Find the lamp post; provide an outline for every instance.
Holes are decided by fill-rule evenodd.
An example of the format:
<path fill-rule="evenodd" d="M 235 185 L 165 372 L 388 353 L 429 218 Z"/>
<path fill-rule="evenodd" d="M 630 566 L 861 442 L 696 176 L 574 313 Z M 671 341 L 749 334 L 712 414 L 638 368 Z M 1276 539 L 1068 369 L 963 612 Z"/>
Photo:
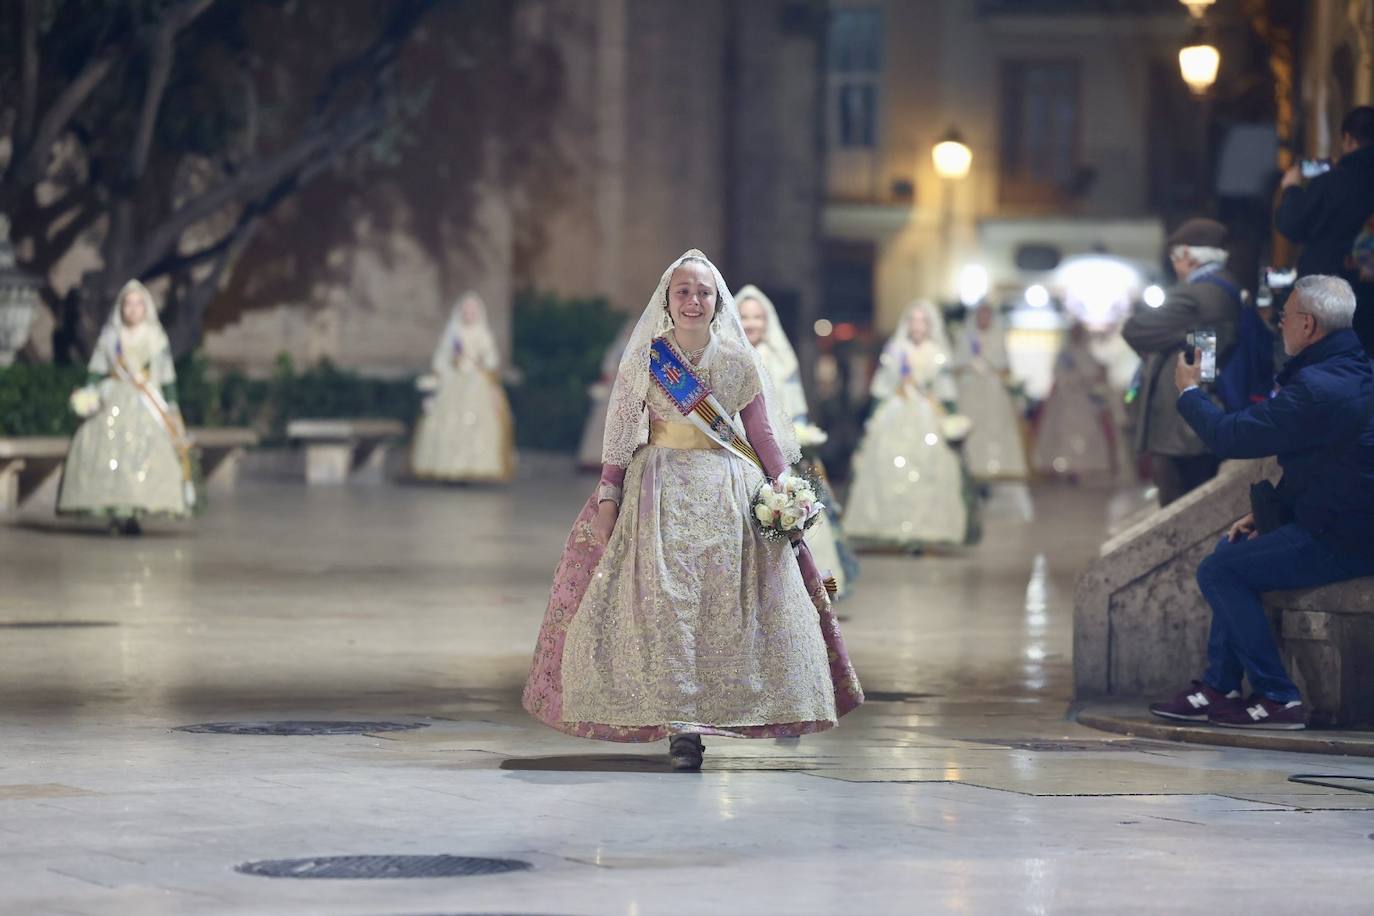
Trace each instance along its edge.
<path fill-rule="evenodd" d="M 17 268 L 14 249 L 9 240 L 9 219 L 0 215 L 0 367 L 7 367 L 13 363 L 16 355 L 27 340 L 38 296 L 39 279 Z"/>
<path fill-rule="evenodd" d="M 947 291 L 952 274 L 953 246 L 954 184 L 969 176 L 973 155 L 970 148 L 956 129 L 951 127 L 932 148 L 932 159 L 935 170 L 942 183 L 941 244 L 941 267 L 943 274 L 940 285 L 942 293 Z"/>

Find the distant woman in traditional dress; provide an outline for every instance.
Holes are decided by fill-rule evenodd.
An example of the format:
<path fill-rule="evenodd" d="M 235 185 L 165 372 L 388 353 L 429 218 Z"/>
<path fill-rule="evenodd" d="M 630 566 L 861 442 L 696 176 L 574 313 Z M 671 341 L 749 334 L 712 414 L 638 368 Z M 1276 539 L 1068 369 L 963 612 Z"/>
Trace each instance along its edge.
<path fill-rule="evenodd" d="M 951 437 L 961 438 L 968 433 L 954 417 L 956 393 L 942 319 L 933 304 L 919 301 L 909 309 L 883 352 L 871 391 L 880 402 L 866 424 L 863 438 L 853 460 L 852 482 L 845 519 L 847 532 L 856 544 L 909 550 L 965 544 L 975 537 L 972 495 L 962 458 Z"/>
<path fill-rule="evenodd" d="M 88 385 L 72 395 L 72 407 L 86 419 L 73 438 L 67 454 L 58 499 L 58 513 L 108 518 L 113 531 L 134 534 L 140 532 L 140 519 L 147 516 L 187 517 L 196 505 L 191 448 L 177 404 L 176 377 L 169 341 L 160 323 L 154 299 L 145 285 L 135 280 L 124 285 L 99 338 L 88 367 Z"/>
<path fill-rule="evenodd" d="M 981 482 L 1027 480 L 1030 475 L 1021 416 L 1010 388 L 1010 365 L 1006 349 L 1006 330 L 992 305 L 984 304 L 975 310 L 959 338 L 955 362 L 960 411 L 972 420 L 972 429 L 962 448 L 972 478 Z"/>
<path fill-rule="evenodd" d="M 624 324 L 614 340 L 603 355 L 600 378 L 588 388 L 589 411 L 579 448 L 578 463 L 583 470 L 600 470 L 607 409 L 612 386 L 629 337 L 638 321 L 635 317 Z"/>
<path fill-rule="evenodd" d="M 1070 329 L 1065 343 L 1056 360 L 1052 387 L 1036 421 L 1033 463 L 1036 473 L 1076 480 L 1086 477 L 1105 478 L 1115 473 L 1114 427 L 1107 400 L 1109 391 L 1106 370 L 1093 356 L 1086 325 L 1075 323 Z"/>
<path fill-rule="evenodd" d="M 746 337 L 759 355 L 778 394 L 781 407 L 791 418 L 800 438 L 802 429 L 812 428 L 805 391 L 801 381 L 799 361 L 770 299 L 757 286 L 747 285 L 735 294 L 735 301 Z M 811 462 L 822 486 L 822 499 L 827 507 L 827 513 L 808 530 L 806 538 L 819 569 L 833 576 L 837 588 L 836 597 L 842 598 L 848 594 L 852 579 L 857 572 L 857 560 L 844 542 L 837 502 L 818 458 Z"/>
<path fill-rule="evenodd" d="M 621 361 L 608 410 L 602 480 L 576 521 L 560 562 L 523 699 L 525 708 L 543 723 L 572 735 L 613 741 L 644 742 L 668 739 L 672 766 L 689 771 L 701 767 L 704 735 L 758 738 L 795 736 L 827 729 L 863 700 L 826 594 L 806 546 L 765 538 L 753 518 L 752 500 L 768 479 L 776 480 L 798 456 L 797 446 L 759 359 L 746 340 L 727 285 L 706 256 L 693 249 L 669 265 L 642 314 Z"/>
<path fill-rule="evenodd" d="M 428 400 L 416 430 L 412 456 L 413 474 L 419 479 L 455 482 L 506 482 L 513 478 L 515 471 L 514 429 L 508 401 L 498 375 L 500 358 L 483 301 L 470 291 L 457 302 L 432 358 L 433 375 L 427 380 L 437 392 Z"/>

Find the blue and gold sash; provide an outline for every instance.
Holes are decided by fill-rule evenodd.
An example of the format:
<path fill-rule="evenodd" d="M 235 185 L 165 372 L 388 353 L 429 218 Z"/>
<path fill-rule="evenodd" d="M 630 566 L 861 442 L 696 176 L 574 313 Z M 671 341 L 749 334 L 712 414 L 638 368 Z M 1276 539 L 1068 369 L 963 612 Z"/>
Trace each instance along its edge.
<path fill-rule="evenodd" d="M 649 349 L 649 372 L 657 386 L 687 420 L 732 453 L 763 470 L 761 462 L 738 423 L 723 407 L 702 378 L 682 359 L 664 337 L 658 337 L 653 340 Z"/>

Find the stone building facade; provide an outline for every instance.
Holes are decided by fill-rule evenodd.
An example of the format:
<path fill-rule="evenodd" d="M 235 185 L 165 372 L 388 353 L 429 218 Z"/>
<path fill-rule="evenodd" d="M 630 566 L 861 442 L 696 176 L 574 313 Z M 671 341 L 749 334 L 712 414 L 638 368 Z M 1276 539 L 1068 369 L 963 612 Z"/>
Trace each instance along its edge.
<path fill-rule="evenodd" d="M 521 0 L 519 27 L 532 40 L 552 41 L 561 57 L 565 86 L 554 133 L 567 169 L 554 200 L 515 201 L 494 186 L 482 196 L 480 230 L 457 251 L 427 252 L 402 231 L 373 240 L 376 250 L 345 253 L 348 280 L 309 303 L 285 303 L 270 311 L 251 312 L 207 337 L 206 350 L 214 362 L 263 373 L 283 350 L 307 364 L 325 356 L 342 365 L 377 374 L 400 374 L 423 367 L 458 289 L 441 289 L 439 259 L 464 259 L 456 273 L 486 298 L 500 340 L 509 342 L 511 294 L 524 286 L 576 296 L 605 295 L 616 308 L 638 313 L 665 264 L 689 247 L 702 248 L 735 286 L 753 282 L 774 295 L 789 322 L 808 325 L 821 309 L 819 242 L 823 164 L 820 78 L 826 4 L 817 0 Z M 521 219 L 538 219 L 544 243 L 525 256 L 515 250 Z"/>

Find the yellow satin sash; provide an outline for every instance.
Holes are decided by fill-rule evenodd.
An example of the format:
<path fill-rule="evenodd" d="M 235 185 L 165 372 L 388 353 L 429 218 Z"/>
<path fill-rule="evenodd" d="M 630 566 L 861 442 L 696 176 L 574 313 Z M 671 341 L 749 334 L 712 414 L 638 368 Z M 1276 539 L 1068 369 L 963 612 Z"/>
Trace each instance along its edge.
<path fill-rule="evenodd" d="M 673 449 L 721 449 L 722 445 L 710 436 L 691 424 L 666 421 L 651 419 L 649 445 Z"/>

